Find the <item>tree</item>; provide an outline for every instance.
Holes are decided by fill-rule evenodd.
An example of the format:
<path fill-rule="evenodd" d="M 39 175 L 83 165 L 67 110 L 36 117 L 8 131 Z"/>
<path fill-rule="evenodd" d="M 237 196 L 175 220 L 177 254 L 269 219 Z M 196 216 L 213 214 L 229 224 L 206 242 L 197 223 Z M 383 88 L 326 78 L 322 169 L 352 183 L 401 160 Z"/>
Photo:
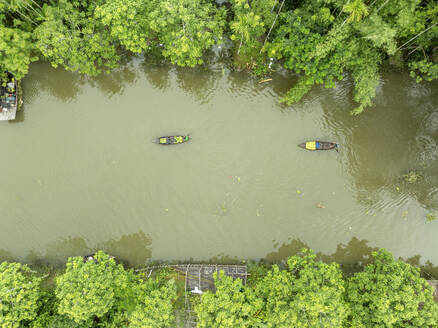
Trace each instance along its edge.
<path fill-rule="evenodd" d="M 4 262 L 0 264 L 0 326 L 5 327 L 16 328 L 21 327 L 20 323 L 32 320 L 36 317 L 38 307 L 37 302 L 39 295 L 39 286 L 41 279 L 36 277 L 31 271 L 27 265 L 15 263 Z"/>
<path fill-rule="evenodd" d="M 364 271 L 357 273 L 348 280 L 346 298 L 351 308 L 350 323 L 354 327 L 438 327 L 438 307 L 433 298 L 432 290 L 425 280 L 421 278 L 419 269 L 401 261 L 395 261 L 390 253 L 382 249 L 373 253 L 374 262 L 366 266 Z"/>
<path fill-rule="evenodd" d="M 173 304 L 177 296 L 175 281 L 171 279 L 167 280 L 162 279 L 158 278 L 151 278 L 147 280 L 140 285 L 137 293 L 138 295 L 138 302 L 137 306 L 130 316 L 130 328 L 167 328 L 175 326 L 175 321 L 174 308 Z"/>
<path fill-rule="evenodd" d="M 152 45 L 157 45 L 156 34 L 151 28 L 150 23 L 149 14 L 154 8 L 157 3 L 152 0 L 114 0 L 110 1 L 106 1 L 103 5 L 96 7 L 95 14 L 96 19 L 101 20 L 102 24 L 109 27 L 112 36 L 119 41 L 121 45 L 125 47 L 129 51 L 137 53 L 150 49 Z"/>
<path fill-rule="evenodd" d="M 56 4 L 52 5 L 45 4 L 42 11 L 43 15 L 42 22 L 39 26 L 35 28 L 33 35 L 36 41 L 35 45 L 45 59 L 46 59 L 55 67 L 62 65 L 66 70 L 75 71 L 85 74 L 92 75 L 96 75 L 104 71 L 108 72 L 117 67 L 120 58 L 117 52 L 117 43 L 107 28 L 102 24 L 100 20 L 94 19 L 94 10 L 99 1 L 93 1 L 89 0 L 77 1 L 59 0 Z"/>
<path fill-rule="evenodd" d="M 281 15 L 281 22 L 271 43 L 266 45 L 269 56 L 284 60 L 284 67 L 302 76 L 296 86 L 289 91 L 282 101 L 291 104 L 298 101 L 316 84 L 321 84 L 328 88 L 333 88 L 335 80 L 341 80 L 348 61 L 354 57 L 355 40 L 349 40 L 350 26 L 332 28 L 332 32 L 325 34 L 321 32 L 328 31 L 335 18 L 328 8 L 321 8 L 315 12 L 308 12 L 303 9 L 286 12 Z"/>
<path fill-rule="evenodd" d="M 32 55 L 34 48 L 31 37 L 31 33 L 22 30 L 18 28 L 9 28 L 0 25 L 0 72 L 8 71 L 14 74 L 16 79 L 21 79 L 27 74 L 30 63 L 38 59 L 37 57 Z"/>
<path fill-rule="evenodd" d="M 348 314 L 348 307 L 344 300 L 344 282 L 338 264 L 334 263 L 328 264 L 315 261 L 316 255 L 311 250 L 303 250 L 303 255 L 290 257 L 288 263 L 288 270 L 280 270 L 276 265 L 256 287 L 257 293 L 265 301 L 265 307 L 262 314 L 264 324 L 268 327 L 341 327 Z"/>
<path fill-rule="evenodd" d="M 230 39 L 236 42 L 236 55 L 235 62 L 238 66 L 249 65 L 253 65 L 258 56 L 263 44 L 263 39 L 260 38 L 267 32 L 274 20 L 276 12 L 273 10 L 277 4 L 277 0 L 253 0 L 249 1 L 245 0 L 231 0 L 234 17 L 230 23 L 230 27 L 232 32 Z"/>
<path fill-rule="evenodd" d="M 81 323 L 86 322 L 95 318 L 101 318 L 112 309 L 128 309 L 132 303 L 132 274 L 125 271 L 121 264 L 117 265 L 111 257 L 99 250 L 94 256 L 95 261 L 84 261 L 82 257 L 77 257 L 69 258 L 66 267 L 65 273 L 56 279 L 57 287 L 56 285 L 55 293 L 59 301 L 58 310 L 59 314 L 65 315 L 72 319 L 77 323 Z"/>
<path fill-rule="evenodd" d="M 243 327 L 254 327 L 260 322 L 260 318 L 257 317 L 263 306 L 263 301 L 257 296 L 252 288 L 243 286 L 241 279 L 234 279 L 225 275 L 223 271 L 220 271 L 219 276 L 214 272 L 214 277 L 216 292 L 214 293 L 208 291 L 203 294 L 200 304 L 195 309 L 198 316 L 198 327 L 202 328 Z"/>
<path fill-rule="evenodd" d="M 344 12 L 348 13 L 351 15 L 345 21 L 349 23 L 354 22 L 360 22 L 362 18 L 368 15 L 368 9 L 366 5 L 361 1 L 363 0 L 354 0 L 354 1 L 347 3 L 344 7 Z"/>
<path fill-rule="evenodd" d="M 193 67 L 204 62 L 202 58 L 205 51 L 211 48 L 212 44 L 221 43 L 223 31 L 225 24 L 225 9 L 218 9 L 209 2 L 202 0 L 164 0 L 154 2 L 152 11 L 148 15 L 149 24 L 151 30 L 155 31 L 163 48 L 162 54 L 174 64 L 181 66 Z"/>

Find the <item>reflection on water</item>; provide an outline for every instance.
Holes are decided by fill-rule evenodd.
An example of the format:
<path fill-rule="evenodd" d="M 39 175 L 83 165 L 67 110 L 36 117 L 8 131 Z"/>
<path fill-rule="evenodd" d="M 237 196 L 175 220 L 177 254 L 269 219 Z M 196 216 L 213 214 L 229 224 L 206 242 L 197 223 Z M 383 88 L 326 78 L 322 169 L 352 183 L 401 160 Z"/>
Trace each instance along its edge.
<path fill-rule="evenodd" d="M 165 62 L 149 61 L 152 58 L 146 57 L 142 63 L 142 68 L 144 73 L 147 80 L 151 86 L 158 90 L 164 91 L 168 89 L 170 85 L 170 73 L 173 67 L 169 63 Z"/>
<path fill-rule="evenodd" d="M 121 261 L 125 261 L 128 265 L 136 267 L 143 265 L 152 257 L 152 241 L 151 237 L 147 235 L 143 232 L 139 232 L 131 234 L 121 236 L 118 240 L 112 239 L 107 241 L 98 246 L 97 249 L 101 249 L 110 254 L 114 256 Z"/>
<path fill-rule="evenodd" d="M 15 260 L 13 256 L 9 251 L 2 249 L 0 249 L 0 262 L 5 261 L 13 261 Z"/>
<path fill-rule="evenodd" d="M 87 242 L 84 238 L 78 237 L 70 237 L 61 239 L 55 242 L 49 243 L 46 248 L 45 252 L 34 250 L 29 251 L 24 258 L 15 256 L 10 252 L 0 248 L 0 261 L 22 261 L 26 263 L 60 266 L 64 265 L 69 257 L 90 255 L 94 253 L 98 250 L 102 250 L 114 256 L 117 260 L 126 264 L 131 267 L 136 267 L 144 265 L 152 258 L 152 239 L 142 231 L 132 234 L 124 235 L 117 239 L 112 239 L 102 242 L 97 245 Z"/>
<path fill-rule="evenodd" d="M 137 71 L 132 64 L 129 63 L 115 70 L 110 74 L 101 74 L 97 77 L 89 78 L 89 82 L 91 86 L 97 88 L 103 92 L 109 97 L 123 94 L 124 90 L 135 82 L 137 78 Z"/>
<path fill-rule="evenodd" d="M 371 262 L 372 258 L 372 252 L 376 251 L 379 248 L 370 247 L 367 240 L 360 240 L 354 236 L 346 245 L 342 243 L 338 244 L 334 253 L 330 255 L 323 252 L 318 252 L 317 257 L 323 261 L 328 263 L 333 262 L 339 263 L 344 273 L 351 274 L 363 270 L 363 267 Z M 265 260 L 271 263 L 283 261 L 287 259 L 288 257 L 296 255 L 304 248 L 310 248 L 308 245 L 297 239 L 289 239 L 289 243 L 283 243 L 277 250 L 266 255 Z M 420 262 L 417 263 L 419 266 Z"/>
<path fill-rule="evenodd" d="M 91 249 L 82 238 L 68 238 L 51 244 L 44 254 L 31 250 L 22 261 L 34 265 L 51 265 L 60 267 L 64 266 L 68 258 L 72 256 L 82 256 L 91 254 L 100 249 L 114 256 L 118 262 L 122 262 L 129 267 L 141 267 L 149 264 L 152 256 L 152 242 L 151 237 L 141 232 L 123 236 L 117 240 L 111 239 Z M 320 251 L 316 253 L 318 259 L 328 263 L 335 262 L 339 264 L 342 271 L 348 275 L 362 271 L 366 265 L 372 262 L 372 253 L 379 248 L 369 246 L 367 240 L 363 240 L 353 237 L 347 244 L 339 243 L 334 253 L 328 254 Z M 267 254 L 261 261 L 266 264 L 279 263 L 284 264 L 289 257 L 299 254 L 303 248 L 311 248 L 307 244 L 298 239 L 289 238 L 287 243 L 279 245 L 275 243 L 274 247 L 278 249 Z M 408 258 L 398 258 L 422 269 L 421 270 L 422 276 L 426 279 L 438 279 L 438 266 L 434 266 L 430 261 L 423 262 L 419 254 Z M 242 260 L 237 257 L 224 254 L 219 254 L 201 262 L 216 264 L 241 264 Z M 20 261 L 8 251 L 0 249 L 0 261 Z M 200 261 L 194 259 L 188 259 L 177 262 L 191 263 Z"/>
<path fill-rule="evenodd" d="M 210 102 L 213 96 L 217 86 L 219 80 L 222 75 L 220 71 L 209 68 L 203 67 L 198 68 L 176 68 L 176 80 L 179 88 L 188 94 L 192 95 L 196 101 L 200 104 L 206 104 Z"/>
<path fill-rule="evenodd" d="M 60 67 L 56 69 L 46 63 L 37 62 L 32 65 L 33 68 L 22 82 L 24 106 L 28 109 L 32 108 L 32 103 L 40 97 L 42 93 L 46 92 L 64 103 L 72 101 L 76 98 L 83 85 L 87 78 L 81 74 L 69 72 Z"/>
<path fill-rule="evenodd" d="M 345 274 L 350 275 L 356 272 L 362 271 L 366 265 L 372 262 L 372 253 L 378 250 L 378 248 L 369 246 L 367 240 L 362 240 L 354 237 L 346 244 L 342 243 L 338 244 L 334 253 L 330 254 L 322 252 L 317 252 L 317 258 L 327 263 L 335 262 L 339 264 L 341 269 Z M 263 260 L 269 263 L 284 263 L 290 256 L 294 256 L 300 253 L 303 248 L 311 248 L 300 240 L 289 238 L 288 242 L 273 246 L 277 248 L 277 250 L 266 255 Z M 399 259 L 407 262 L 414 266 L 421 268 L 422 276 L 426 279 L 438 280 L 438 266 L 434 266 L 430 261 L 421 261 L 421 255 L 417 255 L 407 258 L 399 257 Z"/>
<path fill-rule="evenodd" d="M 403 203 L 407 197 L 414 197 L 428 209 L 438 209 L 438 117 L 437 113 L 438 83 L 424 84 L 417 84 L 406 75 L 397 75 L 397 83 L 392 82 L 393 77 L 389 76 L 383 80 L 375 101 L 377 109 L 371 109 L 358 117 L 344 115 L 346 110 L 351 106 L 351 102 L 343 91 L 348 90 L 345 85 L 339 88 L 341 92 L 333 91 L 333 97 L 325 97 L 323 105 L 325 118 L 328 125 L 342 142 L 341 147 L 343 165 L 353 178 L 358 199 L 365 204 L 374 204 L 375 208 L 380 209 Z M 420 172 L 425 177 L 414 184 L 406 183 L 402 177 L 410 171 Z M 386 192 L 392 193 L 392 201 L 381 197 Z"/>

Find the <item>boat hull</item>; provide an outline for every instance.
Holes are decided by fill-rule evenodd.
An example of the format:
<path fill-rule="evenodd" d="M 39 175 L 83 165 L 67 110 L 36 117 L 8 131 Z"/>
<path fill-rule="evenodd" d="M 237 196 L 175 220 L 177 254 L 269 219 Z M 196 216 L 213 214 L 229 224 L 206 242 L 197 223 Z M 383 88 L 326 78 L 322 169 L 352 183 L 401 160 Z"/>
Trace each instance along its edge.
<path fill-rule="evenodd" d="M 300 147 L 304 149 L 312 151 L 317 150 L 329 150 L 334 149 L 338 147 L 338 144 L 333 142 L 315 141 L 307 141 L 309 142 L 302 143 L 298 145 Z"/>
<path fill-rule="evenodd" d="M 190 136 L 163 136 L 153 140 L 153 142 L 162 145 L 172 145 L 185 143 L 191 139 Z"/>
<path fill-rule="evenodd" d="M 6 73 L 7 78 L 7 82 L 5 82 L 0 84 L 0 120 L 13 120 L 15 119 L 18 106 L 19 102 L 18 96 L 18 88 L 19 86 L 17 81 L 11 73 Z"/>

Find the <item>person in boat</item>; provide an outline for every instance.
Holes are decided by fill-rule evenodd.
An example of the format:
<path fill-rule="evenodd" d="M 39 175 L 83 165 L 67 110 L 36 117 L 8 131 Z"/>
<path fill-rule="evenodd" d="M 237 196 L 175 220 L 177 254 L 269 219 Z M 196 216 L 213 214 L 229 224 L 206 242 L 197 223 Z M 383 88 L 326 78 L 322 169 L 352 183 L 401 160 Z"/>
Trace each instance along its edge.
<path fill-rule="evenodd" d="M 339 145 L 336 143 L 328 142 L 314 141 L 309 141 L 298 145 L 302 148 L 309 150 L 326 150 L 335 149 L 337 152 Z"/>

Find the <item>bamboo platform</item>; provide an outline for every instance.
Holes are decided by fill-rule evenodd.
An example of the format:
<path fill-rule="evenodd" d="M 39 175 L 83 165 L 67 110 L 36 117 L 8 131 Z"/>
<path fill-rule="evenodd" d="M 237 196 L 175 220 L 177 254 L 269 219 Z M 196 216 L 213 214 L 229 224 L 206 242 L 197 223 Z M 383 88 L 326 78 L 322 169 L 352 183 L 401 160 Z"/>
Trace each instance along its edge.
<path fill-rule="evenodd" d="M 213 275 L 215 273 L 219 274 L 220 271 L 223 271 L 225 275 L 233 278 L 233 280 L 238 278 L 241 279 L 243 284 L 246 284 L 248 275 L 246 266 L 240 265 L 223 265 L 189 264 L 181 264 L 179 265 L 171 265 L 153 266 L 135 270 L 138 272 L 144 272 L 148 279 L 152 275 L 154 271 L 162 269 L 172 269 L 184 278 L 185 300 L 184 298 L 185 315 L 182 324 L 185 328 L 195 328 L 197 325 L 197 316 L 190 301 L 190 295 L 202 297 L 202 294 L 206 291 L 216 292 Z"/>
<path fill-rule="evenodd" d="M 149 277 L 154 271 L 159 269 L 170 268 L 176 271 L 185 277 L 185 288 L 187 293 L 196 290 L 203 292 L 208 290 L 214 292 L 215 290 L 213 275 L 216 271 L 218 275 L 220 271 L 223 271 L 225 275 L 232 277 L 234 279 L 240 278 L 244 284 L 246 284 L 247 278 L 247 267 L 242 265 L 217 265 L 195 264 L 183 264 L 179 265 L 168 265 L 147 267 L 136 271 L 148 272 Z"/>

